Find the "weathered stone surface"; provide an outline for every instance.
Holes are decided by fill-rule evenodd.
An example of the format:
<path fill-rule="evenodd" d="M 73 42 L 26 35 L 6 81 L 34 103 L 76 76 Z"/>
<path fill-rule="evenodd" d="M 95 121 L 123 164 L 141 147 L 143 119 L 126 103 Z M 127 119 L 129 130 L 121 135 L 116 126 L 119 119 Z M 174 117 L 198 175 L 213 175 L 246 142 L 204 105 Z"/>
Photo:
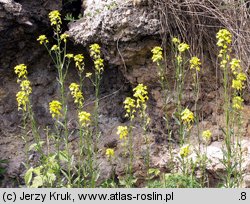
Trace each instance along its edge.
<path fill-rule="evenodd" d="M 48 94 L 45 86 L 52 90 L 50 94 L 54 94 L 56 90 L 54 84 L 53 86 L 54 76 L 53 71 L 48 70 L 49 59 L 43 55 L 42 47 L 37 44 L 36 39 L 44 30 L 45 26 L 49 26 L 49 21 L 47 15 L 52 10 L 61 8 L 61 1 L 57 0 L 39 0 L 35 1 L 29 0 L 21 0 L 17 1 L 9 0 L 0 0 L 0 159 L 5 159 L 8 161 L 6 177 L 7 178 L 3 183 L 4 186 L 11 186 L 15 185 L 10 183 L 12 177 L 14 183 L 19 181 L 19 177 L 23 170 L 22 165 L 24 161 L 23 141 L 21 137 L 21 128 L 20 124 L 21 116 L 17 109 L 16 97 L 17 89 L 16 77 L 14 75 L 13 69 L 17 64 L 24 63 L 28 66 L 29 77 L 32 82 L 34 94 L 31 100 L 34 102 L 33 107 L 36 113 L 36 120 L 37 118 L 39 123 L 49 124 L 47 107 L 48 99 Z"/>
<path fill-rule="evenodd" d="M 18 3 L 12 0 L 1 0 L 0 3 L 0 46 L 0 73 L 12 70 L 12 68 L 16 63 L 23 62 L 30 63 L 32 59 L 36 58 L 38 53 L 37 46 L 35 45 L 36 39 L 41 32 L 45 32 L 42 30 L 49 25 L 48 15 L 49 11 L 56 9 L 60 9 L 61 5 L 61 1 L 57 0 L 56 1 L 50 0 L 40 0 L 36 1 L 28 0 L 27 1 L 23 0 L 18 1 Z M 30 55 L 31 52 L 34 55 Z"/>
<path fill-rule="evenodd" d="M 141 82 L 148 83 L 156 80 L 156 74 L 155 66 L 149 65 L 150 61 L 149 59 L 150 51 L 155 45 L 160 44 L 156 37 L 160 35 L 160 26 L 159 13 L 154 7 L 144 6 L 139 7 L 137 6 L 133 6 L 131 1 L 126 2 L 118 0 L 113 5 L 112 1 L 103 1 L 100 3 L 93 1 L 86 1 L 84 15 L 86 17 L 70 25 L 69 33 L 76 42 L 85 45 L 95 42 L 101 43 L 105 59 L 112 65 L 120 66 L 121 69 L 128 80 L 133 84 Z"/>
<path fill-rule="evenodd" d="M 144 37 L 160 34 L 160 26 L 159 15 L 157 11 L 150 7 L 133 7 L 130 2 L 125 2 L 121 0 L 113 1 L 109 0 L 101 2 L 97 1 L 90 0 L 85 3 L 84 18 L 75 23 L 71 24 L 69 32 L 75 40 L 77 42 L 83 44 L 87 44 L 95 42 L 100 42 L 103 44 L 108 45 L 109 42 L 113 44 L 119 40 L 119 42 L 124 42 L 137 41 Z"/>

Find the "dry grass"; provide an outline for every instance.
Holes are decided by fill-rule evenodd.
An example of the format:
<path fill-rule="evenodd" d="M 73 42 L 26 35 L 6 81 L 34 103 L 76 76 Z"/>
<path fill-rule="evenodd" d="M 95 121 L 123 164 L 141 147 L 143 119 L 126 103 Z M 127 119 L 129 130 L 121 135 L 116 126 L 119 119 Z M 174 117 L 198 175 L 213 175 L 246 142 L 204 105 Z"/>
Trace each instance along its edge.
<path fill-rule="evenodd" d="M 215 66 L 216 62 L 216 43 L 215 35 L 218 30 L 223 27 L 228 29 L 234 35 L 233 44 L 235 55 L 242 60 L 242 65 L 247 73 L 250 67 L 250 23 L 250 0 L 241 0 L 154 0 L 159 10 L 162 24 L 162 33 L 163 44 L 167 44 L 164 42 L 169 36 L 178 36 L 191 45 L 191 53 L 195 55 L 199 54 L 202 59 L 201 53 L 208 52 Z"/>

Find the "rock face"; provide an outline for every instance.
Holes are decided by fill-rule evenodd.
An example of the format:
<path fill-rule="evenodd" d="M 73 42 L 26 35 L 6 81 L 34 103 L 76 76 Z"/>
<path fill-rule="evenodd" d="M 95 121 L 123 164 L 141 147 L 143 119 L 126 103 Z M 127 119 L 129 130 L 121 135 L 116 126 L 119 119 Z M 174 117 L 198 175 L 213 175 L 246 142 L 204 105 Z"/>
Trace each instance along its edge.
<path fill-rule="evenodd" d="M 31 46 L 28 45 L 35 41 L 34 40 L 36 32 L 40 31 L 48 26 L 48 20 L 47 16 L 49 11 L 61 8 L 61 4 L 59 0 L 54 1 L 46 0 L 40 0 L 36 1 L 28 0 L 21 0 L 17 2 L 12 0 L 0 0 L 0 37 L 1 49 L 0 60 L 1 67 L 0 71 L 7 68 L 7 69 L 13 65 L 17 59 L 16 55 L 18 52 L 27 48 L 27 52 Z M 16 51 L 12 53 L 8 53 L 2 52 L 2 50 L 9 51 Z"/>
<path fill-rule="evenodd" d="M 55 86 L 51 83 L 54 79 L 53 75 L 53 70 L 46 69 L 49 61 L 39 45 L 37 44 L 36 39 L 40 32 L 46 28 L 49 24 L 47 16 L 49 11 L 61 8 L 61 1 L 57 0 L 39 0 L 35 1 L 29 0 L 21 0 L 17 1 L 9 0 L 0 0 L 0 158 L 8 160 L 8 166 L 6 176 L 7 178 L 3 185 L 8 186 L 14 186 L 9 182 L 12 177 L 17 184 L 20 173 L 21 166 L 24 157 L 23 150 L 23 142 L 20 135 L 21 129 L 19 125 L 21 117 L 17 111 L 16 96 L 17 90 L 16 77 L 14 76 L 13 67 L 21 63 L 25 63 L 28 67 L 29 75 L 35 88 L 34 96 L 34 108 L 37 114 L 37 118 L 40 118 L 42 123 L 48 121 L 48 116 L 43 105 L 48 102 L 45 96 L 47 96 L 55 91 Z"/>
<path fill-rule="evenodd" d="M 95 42 L 101 43 L 104 53 L 104 57 L 111 65 L 120 66 L 123 72 L 131 83 L 146 82 L 152 81 L 154 77 L 154 72 L 149 71 L 148 59 L 150 58 L 150 51 L 153 46 L 159 44 L 160 28 L 159 12 L 152 6 L 133 6 L 132 1 L 125 2 L 120 0 L 116 1 L 107 0 L 109 1 L 101 1 L 101 4 L 97 1 L 86 1 L 84 13 L 85 18 L 82 19 L 70 25 L 69 33 L 76 42 L 84 45 Z"/>

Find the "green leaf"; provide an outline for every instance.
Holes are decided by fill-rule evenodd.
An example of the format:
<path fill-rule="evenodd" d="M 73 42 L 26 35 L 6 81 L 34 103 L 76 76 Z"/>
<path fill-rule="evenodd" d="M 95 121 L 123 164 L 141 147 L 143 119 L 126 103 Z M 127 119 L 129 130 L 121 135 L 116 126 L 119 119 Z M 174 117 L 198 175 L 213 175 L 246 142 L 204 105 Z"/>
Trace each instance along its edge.
<path fill-rule="evenodd" d="M 38 144 L 35 143 L 33 144 L 31 144 L 28 151 L 33 151 L 31 150 L 35 149 L 35 146 Z"/>
<path fill-rule="evenodd" d="M 176 114 L 172 114 L 172 116 L 175 121 L 177 125 L 181 125 L 181 123 L 175 115 Z"/>
<path fill-rule="evenodd" d="M 33 188 L 37 188 L 42 186 L 43 184 L 43 180 L 42 176 L 36 176 L 34 179 L 31 187 Z"/>
<path fill-rule="evenodd" d="M 161 170 L 152 168 L 148 170 L 149 175 L 150 174 L 155 174 L 153 175 L 158 176 L 160 173 L 160 171 Z"/>
<path fill-rule="evenodd" d="M 38 148 L 42 146 L 43 146 L 44 142 L 45 141 L 40 141 L 39 143 L 35 143 L 31 145 L 30 144 L 29 151 L 35 150 L 36 151 L 38 151 Z"/>
<path fill-rule="evenodd" d="M 67 152 L 64 151 L 60 151 L 59 154 L 59 158 L 62 162 L 63 161 L 67 162 L 69 158 L 68 159 L 68 155 Z"/>
<path fill-rule="evenodd" d="M 61 170 L 62 173 L 67 180 L 69 180 L 69 176 L 67 172 L 65 170 Z"/>
<path fill-rule="evenodd" d="M 53 184 L 53 183 L 56 179 L 56 175 L 53 173 L 48 173 L 46 174 L 47 180 L 47 182 L 51 184 Z"/>
<path fill-rule="evenodd" d="M 61 122 L 57 120 L 56 122 L 60 125 L 65 129 L 65 125 Z"/>
<path fill-rule="evenodd" d="M 28 187 L 30 183 L 32 178 L 33 172 L 34 170 L 32 166 L 29 170 L 28 169 L 24 176 L 25 183 Z"/>
<path fill-rule="evenodd" d="M 0 164 L 5 163 L 5 164 L 8 163 L 8 160 L 4 159 L 0 159 Z"/>
<path fill-rule="evenodd" d="M 44 168 L 41 166 L 37 167 L 32 171 L 38 176 L 42 175 L 41 174 L 41 170 Z"/>

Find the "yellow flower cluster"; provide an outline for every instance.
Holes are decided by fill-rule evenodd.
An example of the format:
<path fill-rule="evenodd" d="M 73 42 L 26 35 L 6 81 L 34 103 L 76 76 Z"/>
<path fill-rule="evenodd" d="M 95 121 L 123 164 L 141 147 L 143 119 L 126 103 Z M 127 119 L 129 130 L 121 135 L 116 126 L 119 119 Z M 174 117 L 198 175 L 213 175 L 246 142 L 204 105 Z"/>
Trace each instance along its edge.
<path fill-rule="evenodd" d="M 243 109 L 243 105 L 244 99 L 239 96 L 234 96 L 236 97 L 233 97 L 232 101 L 232 105 L 233 109 L 238 111 Z"/>
<path fill-rule="evenodd" d="M 191 152 L 190 147 L 190 145 L 188 144 L 184 145 L 183 145 L 180 150 L 180 153 L 179 153 L 182 158 L 188 157 Z"/>
<path fill-rule="evenodd" d="M 37 40 L 37 42 L 38 40 L 40 44 L 45 44 L 49 42 L 46 36 L 47 35 L 40 35 Z"/>
<path fill-rule="evenodd" d="M 101 53 L 100 49 L 100 45 L 96 43 L 91 45 L 90 46 L 90 56 L 94 58 L 94 59 L 99 58 Z"/>
<path fill-rule="evenodd" d="M 83 59 L 84 61 L 84 56 L 82 54 L 78 54 L 74 56 L 75 65 L 80 72 L 81 74 L 83 72 L 84 68 L 84 64 Z"/>
<path fill-rule="evenodd" d="M 100 58 L 99 58 L 94 61 L 95 69 L 100 73 L 103 71 L 104 67 L 104 60 Z"/>
<path fill-rule="evenodd" d="M 237 91 L 242 91 L 244 88 L 244 83 L 247 79 L 247 77 L 245 73 L 244 74 L 242 68 L 240 64 L 240 60 L 234 58 L 230 63 L 231 67 L 231 71 L 233 72 L 234 78 L 232 81 L 232 88 L 236 90 Z"/>
<path fill-rule="evenodd" d="M 20 110 L 27 111 L 27 107 L 29 100 L 29 95 L 30 95 L 32 91 L 31 84 L 29 80 L 27 80 L 27 74 L 28 74 L 27 70 L 27 66 L 23 64 L 18 64 L 20 65 L 15 66 L 14 70 L 18 77 L 18 78 L 17 82 L 21 84 L 20 85 L 21 91 L 20 91 L 16 94 L 16 98 L 18 105 L 18 110 Z"/>
<path fill-rule="evenodd" d="M 58 45 L 53 45 L 51 49 L 51 51 L 58 51 L 59 49 Z"/>
<path fill-rule="evenodd" d="M 230 45 L 232 42 L 232 34 L 226 29 L 223 29 L 219 30 L 216 36 L 217 40 L 218 40 L 217 42 L 217 46 L 221 48 L 220 52 L 218 56 L 221 58 L 228 52 Z M 228 56 L 227 57 L 228 59 Z"/>
<path fill-rule="evenodd" d="M 78 116 L 80 124 L 82 127 L 86 127 L 89 123 L 90 122 L 90 118 L 91 114 L 87 112 L 83 111 L 79 112 Z"/>
<path fill-rule="evenodd" d="M 228 64 L 229 59 L 230 61 L 230 56 L 228 55 L 226 55 L 226 58 L 220 61 L 220 65 L 221 69 L 226 69 Z"/>
<path fill-rule="evenodd" d="M 243 82 L 246 81 L 247 77 L 245 73 L 239 73 L 236 75 L 236 79 Z"/>
<path fill-rule="evenodd" d="M 127 97 L 123 103 L 124 103 L 124 107 L 126 111 L 125 117 L 129 117 L 132 121 L 134 119 L 136 111 L 136 109 L 138 109 L 141 117 L 145 116 L 145 111 L 147 107 L 146 103 L 148 99 L 148 95 L 147 86 L 142 85 L 144 84 L 139 84 L 133 89 L 134 95 L 133 93 L 134 98 L 128 97 Z M 149 124 L 150 119 L 148 118 L 147 120 Z"/>
<path fill-rule="evenodd" d="M 59 118 L 60 115 L 61 117 L 61 113 L 62 105 L 59 101 L 53 100 L 53 101 L 49 103 L 49 106 L 50 112 L 53 118 Z"/>
<path fill-rule="evenodd" d="M 20 65 L 15 66 L 14 70 L 15 72 L 15 74 L 17 74 L 19 79 L 26 78 L 27 78 L 27 74 L 28 74 L 27 70 L 27 66 L 23 64 L 18 64 Z"/>
<path fill-rule="evenodd" d="M 178 64 L 181 64 L 183 60 L 181 55 L 178 55 L 176 58 Z"/>
<path fill-rule="evenodd" d="M 180 41 L 178 38 L 174 37 L 173 39 L 172 37 L 172 42 L 177 49 L 178 53 L 176 53 L 176 58 L 177 64 L 179 64 L 180 65 L 183 61 L 182 53 L 183 53 L 191 48 L 190 47 L 189 45 L 185 43 Z"/>
<path fill-rule="evenodd" d="M 240 60 L 233 58 L 230 63 L 231 67 L 231 70 L 235 78 L 235 79 L 232 80 L 232 88 L 236 90 L 237 92 L 241 92 L 243 90 L 244 86 L 244 82 L 246 81 L 247 77 L 245 73 L 244 74 L 242 68 L 240 64 Z M 232 102 L 232 107 L 234 110 L 239 111 L 243 109 L 243 105 L 244 99 L 241 97 L 236 95 L 236 96 L 233 97 Z"/>
<path fill-rule="evenodd" d="M 101 52 L 100 47 L 99 45 L 95 43 L 95 44 L 90 45 L 90 56 L 93 58 L 94 62 L 95 70 L 99 73 L 103 72 L 104 68 L 104 61 L 101 57 Z"/>
<path fill-rule="evenodd" d="M 194 115 L 187 107 L 183 112 L 182 110 L 181 116 L 181 120 L 185 123 L 190 125 L 190 123 L 194 121 Z"/>
<path fill-rule="evenodd" d="M 85 76 L 88 78 L 91 78 L 92 74 L 93 73 L 88 72 L 88 74 L 87 72 Z"/>
<path fill-rule="evenodd" d="M 233 79 L 232 84 L 232 88 L 238 91 L 242 91 L 244 87 L 244 85 L 241 80 Z"/>
<path fill-rule="evenodd" d="M 26 92 L 27 95 L 30 95 L 32 91 L 31 84 L 29 80 L 25 79 L 26 80 L 21 81 L 20 86 L 22 91 Z"/>
<path fill-rule="evenodd" d="M 235 58 L 233 58 L 230 63 L 232 73 L 235 75 L 237 75 L 238 72 L 239 74 L 242 70 L 242 68 L 240 64 L 241 61 Z"/>
<path fill-rule="evenodd" d="M 196 71 L 200 71 L 200 67 L 201 63 L 199 58 L 197 57 L 192 57 L 190 60 L 190 69 L 195 69 Z"/>
<path fill-rule="evenodd" d="M 28 111 L 27 110 L 27 105 L 29 101 L 29 95 L 24 91 L 20 91 L 16 94 L 16 98 L 18 105 L 18 110 Z"/>
<path fill-rule="evenodd" d="M 55 11 L 51 11 L 49 14 L 49 18 L 52 26 L 58 26 L 58 28 L 60 28 L 60 24 L 62 24 L 61 17 L 61 15 L 59 11 L 57 10 L 53 10 Z"/>
<path fill-rule="evenodd" d="M 80 106 L 78 107 L 82 107 L 83 106 L 83 102 L 84 98 L 82 93 L 80 89 L 80 85 L 79 85 L 75 83 L 71 83 L 69 87 L 69 88 L 71 92 L 72 97 L 73 97 L 75 105 L 76 104 Z"/>
<path fill-rule="evenodd" d="M 152 54 L 153 52 L 152 61 L 157 63 L 159 66 L 160 63 L 163 59 L 163 52 L 162 54 L 163 49 L 161 47 L 157 46 L 155 47 L 151 50 Z"/>
<path fill-rule="evenodd" d="M 114 149 L 108 148 L 106 150 L 106 155 L 109 160 L 111 158 L 114 157 Z"/>
<path fill-rule="evenodd" d="M 60 38 L 65 44 L 67 41 L 67 37 L 68 39 L 69 35 L 64 33 L 65 34 L 61 34 Z"/>
<path fill-rule="evenodd" d="M 211 138 L 212 134 L 210 130 L 206 130 L 202 132 L 202 136 L 205 141 L 209 141 Z"/>
<path fill-rule="evenodd" d="M 172 39 L 172 43 L 177 44 L 177 45 L 181 43 L 179 39 L 177 37 L 173 37 Z"/>
<path fill-rule="evenodd" d="M 180 43 L 178 46 L 178 51 L 181 53 L 187 51 L 190 47 L 188 44 L 184 43 Z"/>
<path fill-rule="evenodd" d="M 117 133 L 119 136 L 121 140 L 126 140 L 126 139 L 128 135 L 128 127 L 126 126 L 118 126 L 117 129 Z"/>
<path fill-rule="evenodd" d="M 74 57 L 74 55 L 70 53 L 69 53 L 64 56 L 69 59 L 70 59 Z"/>
<path fill-rule="evenodd" d="M 136 107 L 135 102 L 135 100 L 130 97 L 126 97 L 125 101 L 122 103 L 124 103 L 124 107 L 126 111 L 125 117 L 131 117 L 129 118 L 134 119 L 134 113 L 136 112 L 135 107 Z"/>
<path fill-rule="evenodd" d="M 144 84 L 139 84 L 132 90 L 134 91 L 134 95 L 133 95 L 136 99 L 136 105 L 137 103 L 136 107 L 139 108 L 143 105 L 145 105 L 147 100 L 148 100 L 148 95 L 147 86 L 142 85 Z"/>
<path fill-rule="evenodd" d="M 228 47 L 228 45 L 230 45 L 232 41 L 232 34 L 226 29 L 223 29 L 219 30 L 216 36 L 217 40 L 218 38 L 217 45 L 218 47 L 222 47 L 223 49 L 227 49 Z"/>

